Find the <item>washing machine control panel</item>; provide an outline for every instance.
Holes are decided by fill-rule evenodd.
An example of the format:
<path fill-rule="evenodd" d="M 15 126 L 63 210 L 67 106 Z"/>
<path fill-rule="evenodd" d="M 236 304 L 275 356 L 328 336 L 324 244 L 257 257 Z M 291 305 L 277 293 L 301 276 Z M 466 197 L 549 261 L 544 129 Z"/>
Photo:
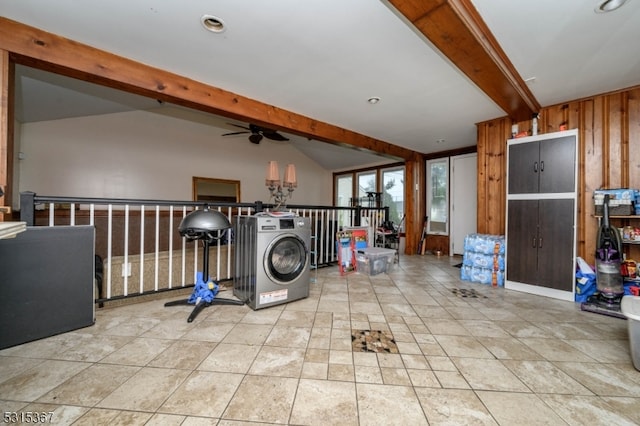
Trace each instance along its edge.
<path fill-rule="evenodd" d="M 259 231 L 270 231 L 289 230 L 294 231 L 298 229 L 302 229 L 310 227 L 307 220 L 303 218 L 282 218 L 260 217 L 259 220 Z"/>
<path fill-rule="evenodd" d="M 280 219 L 280 229 L 294 229 L 294 219 Z"/>

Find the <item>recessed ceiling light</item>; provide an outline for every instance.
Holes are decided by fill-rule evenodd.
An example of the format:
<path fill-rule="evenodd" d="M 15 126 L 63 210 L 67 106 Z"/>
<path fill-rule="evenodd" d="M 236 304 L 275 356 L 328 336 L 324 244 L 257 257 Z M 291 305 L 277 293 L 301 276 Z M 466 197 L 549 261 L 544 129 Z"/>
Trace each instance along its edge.
<path fill-rule="evenodd" d="M 217 33 L 221 33 L 225 31 L 226 27 L 223 21 L 219 18 L 215 16 L 211 15 L 203 15 L 201 18 L 201 22 L 205 29 L 212 32 Z"/>
<path fill-rule="evenodd" d="M 437 139 L 436 142 L 437 144 L 441 144 L 445 143 L 445 139 Z"/>
<path fill-rule="evenodd" d="M 367 102 L 371 104 L 376 104 L 380 102 L 382 100 L 378 97 L 372 97 L 368 99 Z"/>
<path fill-rule="evenodd" d="M 625 4 L 626 0 L 603 0 L 596 6 L 595 11 L 597 13 L 605 13 L 610 12 L 616 10 Z"/>

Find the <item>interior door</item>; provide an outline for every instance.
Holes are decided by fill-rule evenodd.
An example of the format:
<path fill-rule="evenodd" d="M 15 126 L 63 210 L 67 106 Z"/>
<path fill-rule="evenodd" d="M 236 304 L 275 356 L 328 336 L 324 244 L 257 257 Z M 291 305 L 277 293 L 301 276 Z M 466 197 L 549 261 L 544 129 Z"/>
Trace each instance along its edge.
<path fill-rule="evenodd" d="M 451 158 L 451 203 L 450 248 L 449 253 L 462 255 L 464 252 L 464 239 L 466 235 L 476 233 L 477 231 L 477 153 L 457 156 Z"/>

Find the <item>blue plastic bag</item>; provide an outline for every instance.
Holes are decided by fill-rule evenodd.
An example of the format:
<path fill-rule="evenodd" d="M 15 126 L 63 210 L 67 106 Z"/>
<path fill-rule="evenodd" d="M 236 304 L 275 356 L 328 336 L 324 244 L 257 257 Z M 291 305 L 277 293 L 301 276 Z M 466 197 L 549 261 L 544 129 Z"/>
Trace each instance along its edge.
<path fill-rule="evenodd" d="M 576 278 L 575 301 L 578 302 L 583 302 L 587 301 L 587 298 L 595 293 L 597 289 L 596 282 L 596 275 L 592 268 L 580 257 L 577 258 Z"/>
<path fill-rule="evenodd" d="M 197 281 L 194 287 L 194 289 L 188 301 L 189 304 L 194 304 L 196 305 L 200 302 L 211 303 L 217 294 L 219 287 L 217 282 L 211 280 L 207 276 L 207 282 L 204 282 L 202 272 L 197 272 Z"/>

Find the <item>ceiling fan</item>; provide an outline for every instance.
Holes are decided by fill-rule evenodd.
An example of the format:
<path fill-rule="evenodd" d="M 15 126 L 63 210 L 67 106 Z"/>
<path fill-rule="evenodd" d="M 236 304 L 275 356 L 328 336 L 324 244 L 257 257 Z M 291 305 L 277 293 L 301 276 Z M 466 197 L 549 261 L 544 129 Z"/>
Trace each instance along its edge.
<path fill-rule="evenodd" d="M 227 136 L 250 133 L 249 139 L 252 143 L 259 144 L 263 137 L 273 140 L 280 141 L 288 141 L 289 139 L 273 130 L 258 126 L 253 124 L 249 124 L 249 127 L 242 126 L 237 124 L 227 123 L 233 126 L 245 129 L 245 131 L 234 132 L 228 133 L 223 134 L 222 136 Z"/>

